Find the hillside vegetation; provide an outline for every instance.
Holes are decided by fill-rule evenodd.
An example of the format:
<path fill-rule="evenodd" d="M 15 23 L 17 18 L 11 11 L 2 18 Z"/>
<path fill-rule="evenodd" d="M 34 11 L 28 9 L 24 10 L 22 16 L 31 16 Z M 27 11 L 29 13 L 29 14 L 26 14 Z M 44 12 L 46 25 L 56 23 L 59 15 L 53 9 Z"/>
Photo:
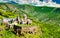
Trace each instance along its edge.
<path fill-rule="evenodd" d="M 26 14 L 28 18 L 32 19 L 33 23 L 32 25 L 35 25 L 40 27 L 41 28 L 41 32 L 42 32 L 40 36 L 38 32 L 36 35 L 28 34 L 24 35 L 26 36 L 21 36 L 19 37 L 17 36 L 13 33 L 9 31 L 5 30 L 1 31 L 0 33 L 0 37 L 3 38 L 60 38 L 60 8 L 50 7 L 42 6 L 44 7 L 38 7 L 29 5 L 25 5 L 13 4 L 4 3 L 0 3 L 0 19 L 4 18 L 2 17 L 9 18 L 14 18 L 19 15 L 22 19 L 23 14 Z M 0 26 L 1 28 L 1 24 L 0 22 Z M 4 35 L 1 35 L 2 34 Z"/>

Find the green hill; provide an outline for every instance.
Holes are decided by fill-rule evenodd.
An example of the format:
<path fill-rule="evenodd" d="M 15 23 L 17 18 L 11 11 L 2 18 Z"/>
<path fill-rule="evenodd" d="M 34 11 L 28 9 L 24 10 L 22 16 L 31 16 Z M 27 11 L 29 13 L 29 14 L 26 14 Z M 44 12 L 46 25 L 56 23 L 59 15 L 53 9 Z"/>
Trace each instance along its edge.
<path fill-rule="evenodd" d="M 40 27 L 41 29 L 42 34 L 41 35 L 43 36 L 37 35 L 27 35 L 22 37 L 22 35 L 21 38 L 24 38 L 60 38 L 60 8 L 50 7 L 45 6 L 41 7 L 39 7 L 28 5 L 24 5 L 14 4 L 0 3 L 0 19 L 2 19 L 4 17 L 9 18 L 13 18 L 19 15 L 22 19 L 22 15 L 25 14 L 29 17 L 28 18 L 32 19 L 34 24 Z M 1 32 L 0 33 L 1 34 L 5 35 L 4 36 L 0 36 L 2 38 L 20 38 L 20 37 L 19 37 L 15 35 L 11 32 L 4 30 Z M 33 37 L 33 36 L 34 36 L 35 37 Z"/>

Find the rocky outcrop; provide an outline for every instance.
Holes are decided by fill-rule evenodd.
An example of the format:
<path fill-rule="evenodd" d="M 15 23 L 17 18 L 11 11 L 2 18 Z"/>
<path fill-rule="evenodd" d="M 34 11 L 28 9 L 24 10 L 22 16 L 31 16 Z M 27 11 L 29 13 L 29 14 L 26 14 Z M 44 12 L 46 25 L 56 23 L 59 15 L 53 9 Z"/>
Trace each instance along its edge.
<path fill-rule="evenodd" d="M 23 16 L 22 23 L 25 24 L 31 24 L 32 22 L 32 20 L 28 19 L 25 13 Z"/>
<path fill-rule="evenodd" d="M 31 34 L 36 34 L 38 31 L 38 27 L 36 26 L 28 26 L 26 27 L 22 26 L 24 27 L 19 26 L 21 27 L 14 25 L 14 31 L 16 35 L 24 35 L 25 33 L 28 34 L 26 33 Z"/>
<path fill-rule="evenodd" d="M 12 22 L 16 22 L 15 21 L 19 24 L 31 24 L 32 22 L 32 20 L 28 19 L 26 14 L 24 14 L 22 19 L 21 20 L 19 16 L 18 16 L 12 20 L 14 21 Z"/>

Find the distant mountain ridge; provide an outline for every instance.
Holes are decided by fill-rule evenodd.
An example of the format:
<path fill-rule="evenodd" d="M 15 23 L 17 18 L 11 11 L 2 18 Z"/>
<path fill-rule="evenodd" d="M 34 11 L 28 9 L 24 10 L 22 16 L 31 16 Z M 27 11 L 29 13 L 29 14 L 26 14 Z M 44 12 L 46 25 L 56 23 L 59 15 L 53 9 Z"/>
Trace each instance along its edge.
<path fill-rule="evenodd" d="M 14 4 L 18 4 L 16 3 L 17 2 L 11 1 L 7 3 Z"/>

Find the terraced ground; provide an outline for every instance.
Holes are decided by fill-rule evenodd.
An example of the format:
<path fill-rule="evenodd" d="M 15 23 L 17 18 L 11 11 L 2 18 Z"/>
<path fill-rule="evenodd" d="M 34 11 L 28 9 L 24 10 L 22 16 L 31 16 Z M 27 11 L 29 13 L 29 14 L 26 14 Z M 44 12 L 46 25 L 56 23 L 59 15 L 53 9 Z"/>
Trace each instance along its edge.
<path fill-rule="evenodd" d="M 26 36 L 21 36 L 19 37 L 17 36 L 13 33 L 9 31 L 5 30 L 1 31 L 0 34 L 0 38 L 56 38 L 60 38 L 60 8 L 50 7 L 42 6 L 44 7 L 38 7 L 29 5 L 25 5 L 13 4 L 4 3 L 6 4 L 2 3 L 0 3 L 0 19 L 4 18 L 2 17 L 10 18 L 14 18 L 19 15 L 21 19 L 24 13 L 25 14 L 29 17 L 28 18 L 32 19 L 33 22 L 32 25 L 36 25 L 40 27 L 41 29 L 41 33 L 42 31 L 41 35 L 39 35 L 39 31 L 36 35 L 29 34 L 24 35 Z M 2 27 L 3 28 L 1 24 L 0 22 L 0 27 Z M 29 26 L 28 24 L 27 26 Z M 2 35 L 1 36 L 1 34 L 2 34 Z M 35 37 L 33 37 L 33 36 L 34 36 Z"/>

